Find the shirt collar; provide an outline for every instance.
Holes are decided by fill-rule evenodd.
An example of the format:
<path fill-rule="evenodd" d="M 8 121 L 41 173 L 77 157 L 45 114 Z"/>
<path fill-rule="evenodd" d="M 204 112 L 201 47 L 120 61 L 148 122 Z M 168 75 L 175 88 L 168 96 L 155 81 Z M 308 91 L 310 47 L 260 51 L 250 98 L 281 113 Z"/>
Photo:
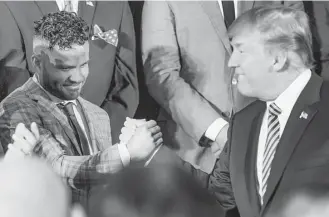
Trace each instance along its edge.
<path fill-rule="evenodd" d="M 275 102 L 276 105 L 282 110 L 282 114 L 285 115 L 289 115 L 299 96 L 302 91 L 305 87 L 306 85 L 309 81 L 311 77 L 311 70 L 308 69 L 303 72 L 289 85 L 287 89 L 283 92 L 273 101 L 269 101 L 267 102 L 267 106 L 268 108 L 271 103 Z"/>
<path fill-rule="evenodd" d="M 42 87 L 38 80 L 37 74 L 34 74 L 34 76 L 32 78 L 33 81 L 48 95 L 52 102 L 54 102 L 56 105 L 61 104 L 65 105 L 70 102 L 75 103 L 73 104 L 77 105 L 77 101 L 75 100 L 64 100 L 60 99 L 57 97 L 53 95 L 46 90 Z"/>

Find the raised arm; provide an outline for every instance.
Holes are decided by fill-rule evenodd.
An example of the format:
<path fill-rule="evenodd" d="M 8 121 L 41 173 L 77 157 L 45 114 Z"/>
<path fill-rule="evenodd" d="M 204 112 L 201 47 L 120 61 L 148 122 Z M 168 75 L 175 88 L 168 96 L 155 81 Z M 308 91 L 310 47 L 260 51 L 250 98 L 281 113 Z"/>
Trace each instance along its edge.
<path fill-rule="evenodd" d="M 119 152 L 119 145 L 110 146 L 104 150 L 93 155 L 85 156 L 70 156 L 67 144 L 63 144 L 57 136 L 44 127 L 44 122 L 40 119 L 35 105 L 27 103 L 13 103 L 10 105 L 5 105 L 0 111 L 4 113 L 0 116 L 0 132 L 1 130 L 0 140 L 4 151 L 7 151 L 7 144 L 11 143 L 11 138 L 15 131 L 15 127 L 20 123 L 24 123 L 28 127 L 33 121 L 38 125 L 40 136 L 39 143 L 34 150 L 36 154 L 46 159 L 52 166 L 55 172 L 59 174 L 67 183 L 70 187 L 78 189 L 86 189 L 86 187 L 98 182 L 100 174 L 107 173 L 115 173 L 123 168 L 123 162 Z M 145 159 L 156 147 L 155 143 L 162 142 L 154 139 L 151 134 L 152 128 L 156 135 L 159 131 L 151 121 L 146 125 L 136 129 L 136 133 L 126 145 L 128 151 L 130 155 L 131 160 L 138 160 Z"/>

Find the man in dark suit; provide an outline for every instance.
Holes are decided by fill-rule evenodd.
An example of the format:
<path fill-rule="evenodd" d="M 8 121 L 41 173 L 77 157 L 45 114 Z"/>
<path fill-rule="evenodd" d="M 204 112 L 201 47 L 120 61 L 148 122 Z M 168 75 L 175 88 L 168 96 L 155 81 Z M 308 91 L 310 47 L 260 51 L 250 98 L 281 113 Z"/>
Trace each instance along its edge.
<path fill-rule="evenodd" d="M 8 94 L 21 85 L 35 72 L 31 59 L 32 51 L 33 22 L 45 14 L 62 10 L 75 12 L 85 20 L 86 20 L 90 28 L 90 39 L 95 39 L 90 41 L 90 70 L 91 72 L 83 89 L 82 96 L 89 101 L 103 108 L 109 115 L 111 120 L 113 141 L 117 142 L 119 133 L 124 121 L 127 116 L 132 117 L 136 110 L 138 103 L 138 87 L 135 58 L 135 37 L 132 16 L 127 2 L 123 1 L 72 1 L 56 0 L 58 1 L 0 2 L 0 61 L 4 60 L 4 67 L 0 67 L 0 77 L 11 77 L 6 84 L 6 89 L 2 90 L 3 94 Z M 95 34 L 94 30 L 96 25 L 104 32 L 110 30 L 114 30 L 113 39 L 119 39 L 112 43 L 107 43 L 99 37 L 91 37 Z"/>
<path fill-rule="evenodd" d="M 312 47 L 311 43 L 312 39 L 307 15 L 303 12 L 286 7 L 265 7 L 252 9 L 243 14 L 234 22 L 229 30 L 233 51 L 228 64 L 235 69 L 236 85 L 241 94 L 259 99 L 234 115 L 231 120 L 227 143 L 217 162 L 213 171 L 209 177 L 187 164 L 188 168 L 198 175 L 210 191 L 214 193 L 222 207 L 227 210 L 227 216 L 255 217 L 260 216 L 273 216 L 280 208 L 279 204 L 282 198 L 298 192 L 301 188 L 306 189 L 310 186 L 320 184 L 325 185 L 329 190 L 329 130 L 328 126 L 329 112 L 329 84 L 310 70 L 313 64 Z M 157 153 L 151 163 L 161 162 L 157 157 L 162 155 Z"/>

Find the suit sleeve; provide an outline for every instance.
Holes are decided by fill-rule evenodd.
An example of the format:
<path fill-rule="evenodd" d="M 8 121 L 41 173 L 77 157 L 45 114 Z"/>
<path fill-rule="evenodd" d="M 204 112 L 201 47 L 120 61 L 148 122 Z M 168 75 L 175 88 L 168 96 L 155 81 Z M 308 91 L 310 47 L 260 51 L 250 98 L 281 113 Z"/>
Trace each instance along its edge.
<path fill-rule="evenodd" d="M 29 77 L 29 73 L 26 69 L 27 65 L 23 44 L 20 31 L 15 20 L 6 4 L 4 2 L 0 2 L 0 61 L 0 100 L 10 93 L 18 87 L 22 85 Z"/>
<path fill-rule="evenodd" d="M 219 158 L 212 173 L 209 178 L 208 187 L 209 191 L 213 193 L 216 197 L 219 203 L 227 210 L 232 210 L 236 209 L 236 206 L 234 197 L 231 183 L 229 166 L 230 150 L 230 143 L 226 144 L 226 145 Z"/>
<path fill-rule="evenodd" d="M 196 141 L 199 141 L 202 136 L 208 128 L 220 115 L 215 111 L 204 97 L 181 77 L 182 72 L 181 59 L 178 41 L 175 22 L 175 16 L 170 6 L 170 2 L 164 1 L 145 1 L 142 16 L 142 53 L 146 83 L 151 96 L 169 113 L 175 122 L 181 126 L 184 131 Z"/>
<path fill-rule="evenodd" d="M 216 163 L 213 172 L 209 175 L 208 186 L 208 190 L 213 194 L 214 194 L 217 200 L 221 205 L 226 212 L 226 217 L 239 217 L 240 215 L 237 208 L 233 191 L 232 186 L 230 174 L 230 161 L 231 143 L 230 143 L 232 135 L 232 120 L 231 125 L 228 134 L 228 138 L 227 142 Z"/>
<path fill-rule="evenodd" d="M 2 146 L 3 155 L 7 150 L 7 146 L 11 141 L 11 137 L 18 123 L 23 123 L 28 127 L 33 121 L 38 125 L 41 141 L 35 149 L 35 153 L 50 163 L 56 173 L 70 186 L 75 189 L 85 189 L 99 180 L 99 176 L 103 173 L 114 173 L 122 169 L 123 165 L 119 153 L 117 145 L 111 146 L 104 150 L 93 155 L 83 156 L 71 156 L 67 155 L 67 146 L 56 139 L 52 133 L 43 126 L 50 123 L 44 123 L 40 118 L 36 107 L 30 103 L 18 102 L 13 102 L 4 105 L 0 110 L 1 115 L 0 118 L 0 129 L 1 133 L 0 138 L 0 142 Z"/>

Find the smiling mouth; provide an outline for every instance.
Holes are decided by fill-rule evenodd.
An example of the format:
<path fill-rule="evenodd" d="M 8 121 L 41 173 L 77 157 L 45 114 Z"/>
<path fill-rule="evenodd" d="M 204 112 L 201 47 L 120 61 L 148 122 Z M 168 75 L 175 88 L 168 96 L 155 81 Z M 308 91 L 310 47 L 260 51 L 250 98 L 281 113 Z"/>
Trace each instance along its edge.
<path fill-rule="evenodd" d="M 64 87 L 70 90 L 75 90 L 73 91 L 78 90 L 79 90 L 81 86 L 81 84 L 76 84 L 72 85 L 65 85 Z"/>

